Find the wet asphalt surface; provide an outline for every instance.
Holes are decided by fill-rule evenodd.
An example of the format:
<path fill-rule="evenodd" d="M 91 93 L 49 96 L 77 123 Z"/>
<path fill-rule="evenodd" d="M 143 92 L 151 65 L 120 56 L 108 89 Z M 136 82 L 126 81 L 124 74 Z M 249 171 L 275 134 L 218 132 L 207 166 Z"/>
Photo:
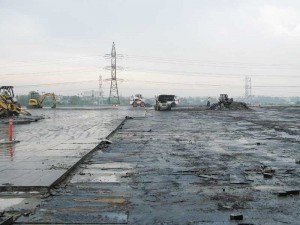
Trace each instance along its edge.
<path fill-rule="evenodd" d="M 252 111 L 215 111 L 178 109 L 168 112 L 147 111 L 146 117 L 140 116 L 128 119 L 111 139 L 112 144 L 104 144 L 73 172 L 75 173 L 48 194 L 32 193 L 32 198 L 28 197 L 27 209 L 22 205 L 9 210 L 24 214 L 16 219 L 16 224 L 201 224 L 267 224 L 271 225 L 288 224 L 299 224 L 300 213 L 299 208 L 300 166 L 297 162 L 300 158 L 300 108 L 263 108 Z M 239 215 L 243 215 L 243 220 L 230 220 L 230 215 Z M 38 204 L 30 208 L 33 197 Z"/>

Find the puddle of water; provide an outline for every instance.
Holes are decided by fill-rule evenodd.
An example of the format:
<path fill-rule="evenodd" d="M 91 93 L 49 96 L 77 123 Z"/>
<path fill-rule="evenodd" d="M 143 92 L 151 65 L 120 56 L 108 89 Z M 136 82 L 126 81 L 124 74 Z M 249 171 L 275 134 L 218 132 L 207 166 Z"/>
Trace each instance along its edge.
<path fill-rule="evenodd" d="M 0 198 L 0 211 L 2 211 L 6 209 L 7 208 L 11 207 L 20 203 L 25 199 L 23 198 L 10 198 L 12 199 L 6 198 Z"/>
<path fill-rule="evenodd" d="M 78 202 L 82 202 L 99 203 L 105 203 L 118 204 L 125 203 L 126 201 L 126 199 L 122 198 L 102 198 L 98 199 L 74 199 L 74 201 Z"/>
<path fill-rule="evenodd" d="M 118 221 L 120 223 L 127 223 L 128 217 L 128 215 L 124 213 L 107 212 L 102 212 L 104 213 L 100 213 L 104 216 L 103 217 L 110 219 L 108 220 Z"/>
<path fill-rule="evenodd" d="M 278 132 L 278 136 L 282 138 L 293 139 L 300 140 L 300 136 L 298 135 L 291 135 L 287 133 L 283 132 Z"/>
<path fill-rule="evenodd" d="M 95 174 L 97 175 L 85 176 L 78 175 L 72 178 L 70 182 L 73 183 L 77 183 L 92 182 L 109 183 L 114 183 L 118 182 L 119 183 L 121 181 L 118 181 L 118 176 L 117 176 L 113 174 L 107 174 L 103 175 Z"/>
<path fill-rule="evenodd" d="M 255 190 L 266 191 L 276 191 L 281 190 L 284 188 L 281 186 L 275 186 L 265 185 L 261 185 L 259 186 L 255 186 L 254 188 Z"/>
<path fill-rule="evenodd" d="M 89 165 L 89 168 L 94 169 L 131 169 L 132 167 L 132 165 L 128 163 L 105 163 L 103 164 L 93 164 Z"/>
<path fill-rule="evenodd" d="M 95 178 L 92 179 L 91 182 L 101 182 L 108 183 L 115 182 L 119 182 L 116 175 L 105 176 L 105 175 L 103 176 L 99 176 Z"/>
<path fill-rule="evenodd" d="M 109 170 L 93 169 L 84 169 L 82 172 L 82 173 L 87 174 L 95 174 L 110 175 L 114 174 L 117 175 L 121 176 L 127 174 L 125 173 L 130 172 L 129 170 L 115 171 Z"/>
<path fill-rule="evenodd" d="M 242 144 L 249 144 L 249 141 L 245 138 L 241 138 L 237 140 L 236 141 Z"/>

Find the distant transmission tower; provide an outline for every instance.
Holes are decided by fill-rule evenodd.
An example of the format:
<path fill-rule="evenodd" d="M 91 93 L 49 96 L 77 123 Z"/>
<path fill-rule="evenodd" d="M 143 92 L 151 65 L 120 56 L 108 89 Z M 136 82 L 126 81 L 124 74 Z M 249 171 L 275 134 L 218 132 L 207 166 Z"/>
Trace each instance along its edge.
<path fill-rule="evenodd" d="M 115 46 L 114 42 L 113 42 L 111 54 L 111 85 L 110 89 L 109 104 L 118 105 L 120 105 L 120 102 L 119 97 L 117 84 L 116 71 L 116 53 Z"/>
<path fill-rule="evenodd" d="M 252 89 L 251 81 L 251 77 L 246 76 L 245 79 L 245 98 L 248 104 L 249 103 L 250 105 L 251 101 L 252 92 L 251 87 Z"/>
<path fill-rule="evenodd" d="M 103 92 L 102 81 L 102 77 L 103 76 L 99 75 L 99 106 L 101 104 L 102 106 L 103 102 Z"/>

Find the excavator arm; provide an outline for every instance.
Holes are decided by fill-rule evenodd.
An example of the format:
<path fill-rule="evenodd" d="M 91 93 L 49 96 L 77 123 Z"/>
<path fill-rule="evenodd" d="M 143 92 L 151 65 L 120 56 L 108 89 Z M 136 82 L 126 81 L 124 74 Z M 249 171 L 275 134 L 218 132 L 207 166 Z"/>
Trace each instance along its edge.
<path fill-rule="evenodd" d="M 56 108 L 56 97 L 54 93 L 46 93 L 42 95 L 40 101 L 41 106 L 43 102 L 46 98 L 47 96 L 48 98 L 48 96 L 52 98 L 52 107 L 50 108 Z"/>

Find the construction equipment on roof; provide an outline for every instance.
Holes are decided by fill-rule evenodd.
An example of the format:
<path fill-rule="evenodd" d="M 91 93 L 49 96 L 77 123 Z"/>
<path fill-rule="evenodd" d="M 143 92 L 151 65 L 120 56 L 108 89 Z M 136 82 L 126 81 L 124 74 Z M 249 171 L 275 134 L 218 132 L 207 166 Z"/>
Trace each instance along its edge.
<path fill-rule="evenodd" d="M 21 106 L 17 101 L 15 98 L 13 88 L 13 86 L 1 86 L 0 89 L 0 117 L 4 117 L 16 115 L 16 116 L 20 115 L 18 114 L 31 115 L 29 112 L 21 108 Z"/>
<path fill-rule="evenodd" d="M 56 108 L 56 97 L 54 93 L 46 93 L 42 95 L 41 95 L 37 92 L 33 91 L 29 93 L 30 95 L 30 97 L 27 108 L 32 108 L 34 109 L 39 108 L 43 108 L 43 105 L 44 101 L 47 97 L 51 97 L 52 101 L 52 105 L 51 108 Z"/>
<path fill-rule="evenodd" d="M 226 94 L 220 94 L 220 96 L 218 102 L 211 105 L 208 109 L 213 110 L 220 110 L 224 109 L 235 110 L 248 110 L 249 108 L 246 103 L 242 102 L 237 102 L 233 101 L 233 98 L 228 98 L 228 95 Z"/>
<path fill-rule="evenodd" d="M 145 101 L 142 96 L 141 94 L 134 94 L 136 95 L 132 95 L 129 100 L 129 104 L 130 104 L 134 107 L 140 106 L 141 107 L 145 107 Z"/>

